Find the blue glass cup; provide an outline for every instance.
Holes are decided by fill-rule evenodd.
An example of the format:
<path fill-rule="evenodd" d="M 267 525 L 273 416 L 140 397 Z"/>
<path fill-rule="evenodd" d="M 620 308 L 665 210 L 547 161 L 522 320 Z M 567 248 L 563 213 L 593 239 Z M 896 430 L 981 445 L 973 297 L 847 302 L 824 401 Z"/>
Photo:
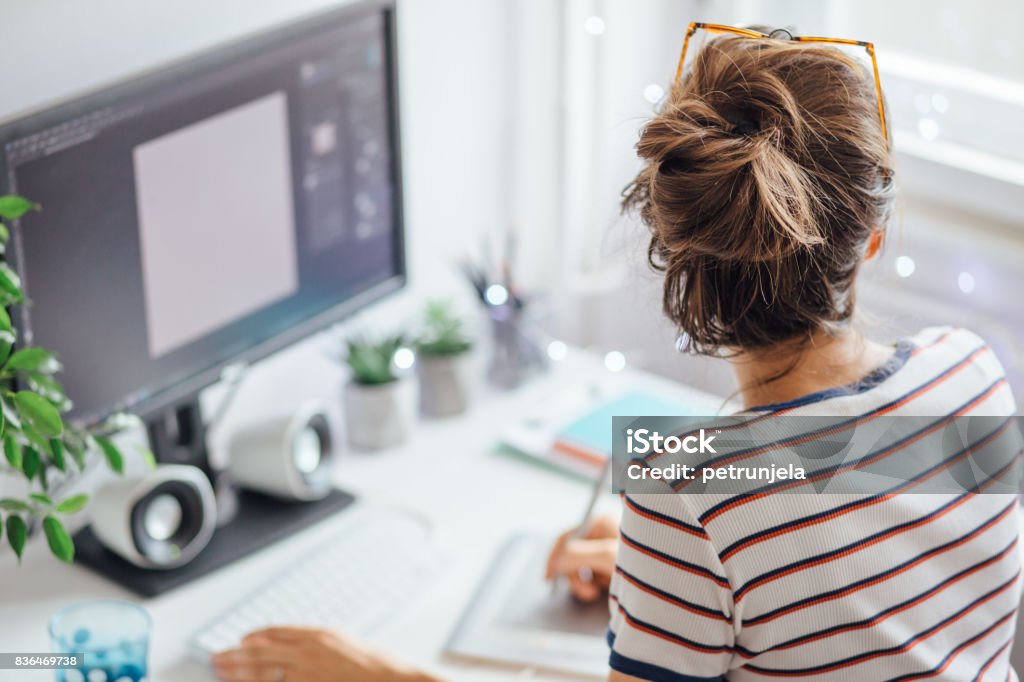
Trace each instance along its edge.
<path fill-rule="evenodd" d="M 57 682 L 143 682 L 147 677 L 147 662 L 151 620 L 149 614 L 141 607 L 130 602 L 115 600 L 98 600 L 71 605 L 55 613 L 49 621 L 49 630 L 55 654 L 84 654 L 76 667 L 56 671 Z"/>

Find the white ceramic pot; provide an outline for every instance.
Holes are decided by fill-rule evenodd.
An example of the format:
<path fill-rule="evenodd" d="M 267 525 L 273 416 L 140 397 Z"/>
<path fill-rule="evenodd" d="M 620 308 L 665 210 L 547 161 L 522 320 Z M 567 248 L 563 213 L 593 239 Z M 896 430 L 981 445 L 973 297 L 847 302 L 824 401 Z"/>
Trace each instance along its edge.
<path fill-rule="evenodd" d="M 398 380 L 386 384 L 366 385 L 350 382 L 344 388 L 344 405 L 347 440 L 352 448 L 364 450 L 376 450 L 398 445 L 405 440 L 415 420 L 416 410 L 415 386 L 409 380 Z"/>
<path fill-rule="evenodd" d="M 465 412 L 469 404 L 472 385 L 471 374 L 472 365 L 470 353 L 466 352 L 455 355 L 420 355 L 417 359 L 417 371 L 419 379 L 420 397 L 420 411 L 425 415 L 436 417 L 454 416 Z"/>

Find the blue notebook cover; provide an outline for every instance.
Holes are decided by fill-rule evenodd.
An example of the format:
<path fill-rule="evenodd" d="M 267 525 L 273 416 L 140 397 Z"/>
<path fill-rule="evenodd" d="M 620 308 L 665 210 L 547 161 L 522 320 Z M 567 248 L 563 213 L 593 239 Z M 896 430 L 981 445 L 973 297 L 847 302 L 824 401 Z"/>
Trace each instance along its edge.
<path fill-rule="evenodd" d="M 684 416 L 693 414 L 693 410 L 685 404 L 667 398 L 640 392 L 628 392 L 608 401 L 575 420 L 560 431 L 557 437 L 556 446 L 559 450 L 573 450 L 575 455 L 602 460 L 611 455 L 612 433 L 612 417 L 617 416 Z"/>

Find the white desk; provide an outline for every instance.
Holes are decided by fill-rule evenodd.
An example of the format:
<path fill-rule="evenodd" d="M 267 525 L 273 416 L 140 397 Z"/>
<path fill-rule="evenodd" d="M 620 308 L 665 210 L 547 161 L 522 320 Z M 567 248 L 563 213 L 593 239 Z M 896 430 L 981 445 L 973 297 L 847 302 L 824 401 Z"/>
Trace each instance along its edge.
<path fill-rule="evenodd" d="M 510 394 L 484 392 L 468 414 L 451 420 L 421 421 L 405 446 L 380 453 L 344 453 L 338 471 L 338 484 L 366 500 L 397 503 L 419 511 L 436 523 L 449 560 L 444 578 L 372 638 L 371 643 L 453 680 L 483 681 L 534 678 L 532 672 L 454 659 L 442 655 L 442 647 L 498 547 L 512 532 L 524 529 L 551 534 L 577 523 L 590 491 L 585 483 L 493 451 L 502 426 L 528 412 L 529 406 L 569 384 L 598 381 L 669 392 L 690 403 L 717 410 L 722 400 L 649 375 L 630 371 L 611 375 L 594 356 L 575 350 L 549 374 Z M 214 679 L 209 671 L 187 659 L 186 643 L 197 629 L 265 581 L 287 567 L 291 558 L 315 548 L 319 540 L 330 535 L 339 522 L 331 520 L 167 595 L 142 602 L 155 619 L 150 655 L 151 679 L 160 682 L 201 682 Z M 47 618 L 60 607 L 77 601 L 105 597 L 139 599 L 86 570 L 58 563 L 36 539 L 19 569 L 8 558 L 0 560 L 0 651 L 48 652 Z M 338 395 L 338 370 L 321 357 L 299 361 L 291 371 L 304 371 L 320 378 L 317 385 Z M 9 674 L 13 682 L 54 679 L 49 670 Z M 567 679 L 557 676 L 536 674 L 536 679 Z"/>

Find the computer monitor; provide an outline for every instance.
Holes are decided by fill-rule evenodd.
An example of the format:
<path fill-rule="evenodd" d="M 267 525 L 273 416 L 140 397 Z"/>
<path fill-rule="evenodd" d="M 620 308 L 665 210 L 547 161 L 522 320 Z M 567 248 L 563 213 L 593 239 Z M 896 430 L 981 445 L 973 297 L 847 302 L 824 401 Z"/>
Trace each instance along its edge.
<path fill-rule="evenodd" d="M 132 411 L 145 419 L 158 461 L 196 464 L 214 479 L 205 450 L 205 429 L 197 395 L 234 363 L 250 363 L 327 326 L 405 284 L 394 0 L 363 0 L 254 37 L 0 125 L 0 194 L 21 194 L 41 204 L 43 210 L 25 215 L 15 226 L 6 257 L 20 274 L 29 304 L 13 311 L 23 342 L 54 349 L 65 366 L 61 378 L 74 405 L 66 418 L 86 426 L 116 411 Z M 295 504 L 242 492 L 237 514 L 190 564 L 170 571 L 148 571 L 125 563 L 102 546 L 87 528 L 76 535 L 77 559 L 140 593 L 157 594 L 243 556 L 348 505 L 352 497 L 338 490 L 317 503 Z"/>
<path fill-rule="evenodd" d="M 254 361 L 324 327 L 402 285 L 405 279 L 393 2 L 372 1 L 353 4 L 222 48 L 0 126 L 0 194 L 17 193 L 40 203 L 43 211 L 24 216 L 14 230 L 8 258 L 21 276 L 29 305 L 15 311 L 24 342 L 54 349 L 65 366 L 61 378 L 74 405 L 67 418 L 85 424 L 119 410 L 132 411 L 151 421 L 150 436 L 159 459 L 196 460 L 201 443 L 196 392 L 216 381 L 227 364 Z M 170 414 L 183 423 L 162 428 Z M 182 433 L 195 433 L 190 445 Z"/>

